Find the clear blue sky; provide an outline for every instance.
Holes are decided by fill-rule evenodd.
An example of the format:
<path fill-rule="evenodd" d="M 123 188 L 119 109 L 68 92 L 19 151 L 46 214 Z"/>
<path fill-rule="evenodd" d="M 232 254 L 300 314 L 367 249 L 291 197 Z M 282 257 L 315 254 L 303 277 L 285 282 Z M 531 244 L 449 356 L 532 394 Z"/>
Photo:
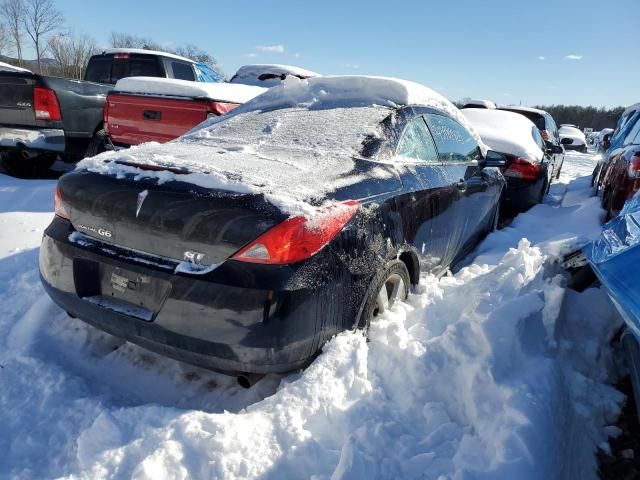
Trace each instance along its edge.
<path fill-rule="evenodd" d="M 640 34 L 640 0 L 443 0 L 352 1 L 348 0 L 301 1 L 139 0 L 111 0 L 105 3 L 82 0 L 56 0 L 70 28 L 93 37 L 106 46 L 111 31 L 118 31 L 149 37 L 167 45 L 193 43 L 214 54 L 228 76 L 245 63 L 281 63 L 298 65 L 325 74 L 371 74 L 400 77 L 420 82 L 455 100 L 466 96 L 491 99 L 499 103 L 546 104 L 556 103 L 607 106 L 623 105 L 640 101 Z"/>

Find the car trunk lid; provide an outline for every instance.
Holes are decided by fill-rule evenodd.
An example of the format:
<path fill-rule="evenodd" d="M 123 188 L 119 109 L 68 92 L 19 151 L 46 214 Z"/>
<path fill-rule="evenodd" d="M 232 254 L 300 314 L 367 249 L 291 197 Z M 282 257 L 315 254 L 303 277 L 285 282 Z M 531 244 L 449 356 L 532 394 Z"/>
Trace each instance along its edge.
<path fill-rule="evenodd" d="M 89 172 L 74 172 L 61 178 L 59 185 L 60 193 L 71 222 L 77 231 L 89 237 L 130 250 L 171 259 L 180 262 L 185 261 L 200 267 L 213 266 L 222 262 L 246 244 L 285 218 L 284 214 L 265 200 L 261 194 L 242 194 L 213 189 L 205 189 L 177 181 L 159 185 L 155 182 L 116 178 Z"/>

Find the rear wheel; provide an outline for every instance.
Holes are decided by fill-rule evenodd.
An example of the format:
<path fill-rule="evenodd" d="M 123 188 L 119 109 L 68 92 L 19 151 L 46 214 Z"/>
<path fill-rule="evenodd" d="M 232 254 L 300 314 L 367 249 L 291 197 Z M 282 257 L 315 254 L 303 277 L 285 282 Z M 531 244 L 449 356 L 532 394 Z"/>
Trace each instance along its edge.
<path fill-rule="evenodd" d="M 10 175 L 23 178 L 27 178 L 40 176 L 46 173 L 54 163 L 57 157 L 56 153 L 45 153 L 31 158 L 23 156 L 21 152 L 13 151 L 7 153 L 4 158 L 4 165 L 5 169 Z"/>
<path fill-rule="evenodd" d="M 87 157 L 92 157 L 106 151 L 105 143 L 106 141 L 107 135 L 104 129 L 100 129 L 95 133 L 88 146 L 85 155 Z"/>
<path fill-rule="evenodd" d="M 394 260 L 378 273 L 372 281 L 368 290 L 359 326 L 364 329 L 368 329 L 370 322 L 391 308 L 398 302 L 404 301 L 408 298 L 410 283 L 410 277 L 407 268 L 403 262 L 398 260 Z"/>

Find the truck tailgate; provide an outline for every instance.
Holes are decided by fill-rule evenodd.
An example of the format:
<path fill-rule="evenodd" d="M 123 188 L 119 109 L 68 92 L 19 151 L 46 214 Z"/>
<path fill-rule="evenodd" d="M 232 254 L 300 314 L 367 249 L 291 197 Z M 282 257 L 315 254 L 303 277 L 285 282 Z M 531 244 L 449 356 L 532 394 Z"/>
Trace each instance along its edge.
<path fill-rule="evenodd" d="M 27 72 L 23 73 L 19 72 L 2 72 L 0 75 L 0 123 L 6 126 L 38 126 L 43 122 L 37 122 L 34 115 L 33 104 L 33 89 L 36 82 L 36 77 L 32 74 Z"/>
<path fill-rule="evenodd" d="M 151 141 L 164 142 L 175 139 L 206 119 L 208 111 L 208 100 L 204 99 L 156 97 L 152 96 L 116 93 L 109 93 L 107 100 L 107 107 L 105 111 L 105 128 L 114 143 L 133 145 Z"/>

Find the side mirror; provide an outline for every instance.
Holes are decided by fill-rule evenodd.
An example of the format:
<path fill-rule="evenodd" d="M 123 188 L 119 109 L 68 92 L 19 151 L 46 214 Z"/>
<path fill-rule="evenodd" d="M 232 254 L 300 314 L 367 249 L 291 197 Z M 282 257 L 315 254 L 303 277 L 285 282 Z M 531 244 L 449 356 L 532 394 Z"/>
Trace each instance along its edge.
<path fill-rule="evenodd" d="M 570 138 L 562 138 L 561 140 L 561 144 L 566 145 L 571 145 L 573 142 L 574 141 Z"/>
<path fill-rule="evenodd" d="M 547 153 L 552 155 L 555 154 L 560 154 L 564 153 L 564 150 L 562 146 L 558 145 L 548 144 L 546 150 Z"/>
<path fill-rule="evenodd" d="M 603 139 L 602 145 L 604 149 L 604 150 L 608 150 L 610 148 L 611 144 L 611 136 L 610 134 L 606 134 Z"/>
<path fill-rule="evenodd" d="M 483 162 L 483 167 L 505 167 L 507 163 L 507 159 L 505 155 L 495 151 L 489 150 L 486 155 Z"/>

